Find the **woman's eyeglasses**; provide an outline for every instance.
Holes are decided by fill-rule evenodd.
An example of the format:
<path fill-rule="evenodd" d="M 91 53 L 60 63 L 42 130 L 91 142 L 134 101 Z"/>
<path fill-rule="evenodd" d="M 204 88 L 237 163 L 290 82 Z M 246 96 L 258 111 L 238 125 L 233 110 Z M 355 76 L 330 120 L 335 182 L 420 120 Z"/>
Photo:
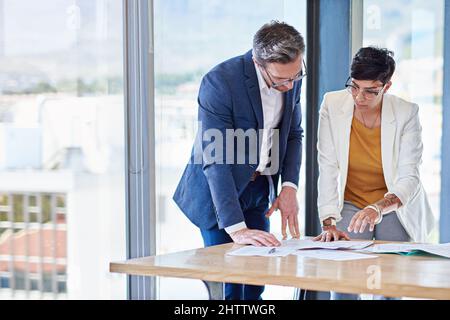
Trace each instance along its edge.
<path fill-rule="evenodd" d="M 365 100 L 372 100 L 376 98 L 384 89 L 386 85 L 386 84 L 383 85 L 380 90 L 368 89 L 362 89 L 357 86 L 352 82 L 350 77 L 349 77 L 346 82 L 345 86 L 348 92 L 352 94 L 354 97 L 358 96 L 360 91 L 362 91 L 362 94 Z"/>

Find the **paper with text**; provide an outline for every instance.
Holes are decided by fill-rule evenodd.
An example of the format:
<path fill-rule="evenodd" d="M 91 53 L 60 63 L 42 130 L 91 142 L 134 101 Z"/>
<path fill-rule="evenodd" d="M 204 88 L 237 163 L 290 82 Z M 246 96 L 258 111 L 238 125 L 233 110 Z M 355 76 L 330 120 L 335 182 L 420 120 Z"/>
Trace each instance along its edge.
<path fill-rule="evenodd" d="M 333 250 L 325 249 L 314 249 L 312 250 L 296 250 L 293 254 L 300 257 L 320 259 L 326 260 L 341 261 L 369 259 L 377 258 L 377 256 L 352 252 L 350 251 L 339 250 L 331 249 Z"/>
<path fill-rule="evenodd" d="M 295 247 L 297 249 L 347 249 L 352 250 L 363 249 L 373 244 L 373 241 L 343 241 L 345 240 L 340 241 L 324 242 L 309 240 L 290 239 L 282 242 L 283 246 Z"/>
<path fill-rule="evenodd" d="M 246 246 L 233 251 L 227 252 L 227 255 L 236 256 L 255 256 L 278 257 L 282 257 L 286 256 L 290 254 L 296 250 L 295 248 L 283 246 L 277 247 L 262 247 L 250 246 Z"/>
<path fill-rule="evenodd" d="M 388 243 L 386 244 L 378 244 L 373 246 L 370 251 L 374 253 L 409 253 L 416 250 L 426 252 L 431 254 L 438 255 L 443 257 L 450 258 L 450 243 L 442 244 L 402 244 Z"/>

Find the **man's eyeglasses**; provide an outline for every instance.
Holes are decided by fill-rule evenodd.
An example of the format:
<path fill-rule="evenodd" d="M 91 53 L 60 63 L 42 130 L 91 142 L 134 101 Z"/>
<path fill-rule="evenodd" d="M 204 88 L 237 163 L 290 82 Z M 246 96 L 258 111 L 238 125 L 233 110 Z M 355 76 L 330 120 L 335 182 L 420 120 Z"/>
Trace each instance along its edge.
<path fill-rule="evenodd" d="M 306 77 L 307 73 L 306 72 L 306 65 L 304 60 L 301 62 L 303 63 L 303 67 L 301 71 L 296 75 L 292 78 L 283 80 L 278 82 L 274 82 L 273 79 L 274 76 L 269 73 L 269 72 L 264 66 L 260 65 L 264 70 L 268 76 L 270 81 L 271 81 L 271 87 L 275 88 L 288 85 L 292 82 L 299 81 L 305 77 Z"/>
<path fill-rule="evenodd" d="M 384 89 L 386 85 L 386 84 L 383 85 L 380 90 L 368 89 L 362 89 L 352 83 L 351 78 L 352 77 L 349 77 L 346 82 L 345 86 L 348 92 L 352 94 L 354 97 L 358 96 L 359 92 L 362 91 L 362 94 L 365 100 L 372 100 L 376 98 Z"/>

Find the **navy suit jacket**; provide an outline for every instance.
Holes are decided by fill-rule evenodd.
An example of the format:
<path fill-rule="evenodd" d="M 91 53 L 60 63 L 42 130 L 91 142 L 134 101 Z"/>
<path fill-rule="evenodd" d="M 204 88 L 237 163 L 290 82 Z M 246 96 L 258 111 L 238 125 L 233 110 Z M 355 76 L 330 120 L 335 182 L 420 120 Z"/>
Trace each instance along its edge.
<path fill-rule="evenodd" d="M 211 229 L 217 225 L 222 229 L 245 220 L 243 212 L 240 205 L 239 198 L 249 182 L 259 163 L 259 153 L 256 164 L 251 162 L 246 147 L 245 164 L 235 164 L 216 163 L 205 160 L 201 153 L 211 141 L 205 141 L 204 132 L 209 129 L 216 129 L 222 131 L 224 143 L 227 129 L 263 129 L 263 115 L 260 90 L 251 50 L 244 55 L 233 58 L 222 63 L 215 67 L 203 77 L 198 98 L 198 118 L 200 125 L 189 162 L 184 171 L 173 198 L 185 215 L 197 226 L 201 229 Z M 279 127 L 279 171 L 271 177 L 276 188 L 280 175 L 283 182 L 288 181 L 298 185 L 301 159 L 303 130 L 301 126 L 300 93 L 301 89 L 301 81 L 294 83 L 293 89 L 284 94 L 284 105 L 283 114 Z M 225 159 L 225 144 L 222 155 Z M 258 146 L 260 141 L 258 134 Z"/>

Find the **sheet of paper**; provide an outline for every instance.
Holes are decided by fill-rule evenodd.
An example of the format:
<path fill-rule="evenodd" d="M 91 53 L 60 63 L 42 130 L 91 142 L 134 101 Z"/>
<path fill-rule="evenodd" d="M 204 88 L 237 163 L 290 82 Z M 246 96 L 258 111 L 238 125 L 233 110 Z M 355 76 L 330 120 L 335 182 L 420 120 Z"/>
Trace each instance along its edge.
<path fill-rule="evenodd" d="M 309 239 L 305 240 L 295 239 L 291 239 L 282 242 L 282 246 L 294 247 L 297 249 L 345 249 L 354 250 L 363 249 L 373 244 L 373 241 L 338 241 L 326 242 L 314 241 Z"/>
<path fill-rule="evenodd" d="M 428 244 L 418 245 L 416 249 L 414 250 L 419 250 L 432 254 L 442 256 L 440 257 L 450 258 L 450 243 L 445 243 L 447 244 L 438 244 L 434 245 L 432 244 Z"/>
<path fill-rule="evenodd" d="M 443 257 L 450 258 L 450 242 L 445 244 L 380 244 L 372 246 L 372 253 L 405 253 L 417 250 L 423 251 L 431 254 L 438 255 Z"/>
<path fill-rule="evenodd" d="M 444 257 L 450 258 L 450 243 L 442 244 L 414 244 L 410 243 L 402 244 L 395 243 L 377 244 L 369 247 L 374 241 L 346 241 L 324 242 L 316 242 L 309 239 L 303 240 L 293 239 L 283 241 L 280 247 L 267 247 L 246 246 L 236 250 L 228 252 L 227 255 L 238 256 L 261 256 L 284 257 L 290 254 L 338 261 L 358 259 L 364 259 L 368 257 L 377 257 L 361 253 L 408 253 L 417 250 Z M 343 251 L 337 249 L 348 249 Z M 349 252 L 349 250 L 358 250 L 354 251 Z"/>
<path fill-rule="evenodd" d="M 372 247 L 372 252 L 377 253 L 392 253 L 409 252 L 416 249 L 418 245 L 416 244 L 403 244 L 391 243 L 388 243 L 384 244 L 377 244 Z"/>
<path fill-rule="evenodd" d="M 377 256 L 346 251 L 338 250 L 332 249 L 334 250 L 324 249 L 300 250 L 294 252 L 293 254 L 302 257 L 321 259 L 325 260 L 342 261 L 354 260 L 367 259 L 377 258 Z"/>
<path fill-rule="evenodd" d="M 278 257 L 284 257 L 290 254 L 296 250 L 295 248 L 285 246 L 277 247 L 265 247 L 247 246 L 243 247 L 233 251 L 227 252 L 227 255 L 236 256 L 257 256 Z"/>

